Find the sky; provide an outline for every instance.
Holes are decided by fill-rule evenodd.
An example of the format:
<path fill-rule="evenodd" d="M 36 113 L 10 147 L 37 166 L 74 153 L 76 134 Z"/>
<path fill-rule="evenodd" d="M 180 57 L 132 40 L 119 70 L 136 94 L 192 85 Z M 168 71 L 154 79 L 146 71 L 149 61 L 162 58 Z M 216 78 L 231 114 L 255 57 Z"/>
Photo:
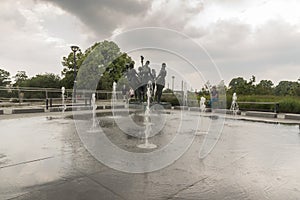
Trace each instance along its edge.
<path fill-rule="evenodd" d="M 130 51 L 132 56 L 137 60 L 141 52 L 153 63 L 153 67 L 159 70 L 160 62 L 166 61 L 169 66 L 168 81 L 171 85 L 171 76 L 176 76 L 175 87 L 180 87 L 182 79 L 190 81 L 190 86 L 196 88 L 207 80 L 218 81 L 213 79 L 214 74 L 227 85 L 232 78 L 241 76 L 249 80 L 253 74 L 258 82 L 263 79 L 270 79 L 276 84 L 282 80 L 296 81 L 300 76 L 299 70 L 300 62 L 300 1 L 294 0 L 177 0 L 51 0 L 24 0 L 20 1 L 0 0 L 0 27 L 1 31 L 0 44 L 0 68 L 9 71 L 13 76 L 18 71 L 26 71 L 29 76 L 48 72 L 59 74 L 63 68 L 61 64 L 62 57 L 70 54 L 70 45 L 78 45 L 83 51 L 96 42 L 106 39 L 115 39 L 120 42 L 121 51 Z M 147 45 L 156 44 L 168 48 L 168 53 L 161 53 L 157 50 L 141 50 L 137 52 L 129 49 L 129 42 L 143 45 L 147 39 Z M 152 34 L 135 37 L 139 30 L 146 32 L 153 31 L 144 27 L 160 27 Z M 197 68 L 189 67 L 187 61 L 191 62 Z M 197 82 L 200 70 L 202 78 L 201 82 Z M 170 52 L 178 53 L 176 60 Z M 156 58 L 157 54 L 161 54 L 161 59 Z M 125 33 L 129 33 L 130 41 Z"/>

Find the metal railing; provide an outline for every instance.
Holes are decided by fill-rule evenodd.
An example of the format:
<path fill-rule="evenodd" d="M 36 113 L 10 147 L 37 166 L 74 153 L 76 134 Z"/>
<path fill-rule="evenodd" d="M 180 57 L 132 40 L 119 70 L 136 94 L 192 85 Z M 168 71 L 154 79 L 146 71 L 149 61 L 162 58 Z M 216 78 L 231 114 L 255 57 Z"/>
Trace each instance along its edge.
<path fill-rule="evenodd" d="M 21 103 L 38 104 L 43 104 L 47 101 L 51 101 L 53 103 L 57 103 L 59 104 L 62 100 L 62 90 L 58 88 L 52 88 L 32 87 L 0 87 L 0 103 L 16 103 L 23 104 Z M 76 99 L 88 101 L 91 97 L 92 93 L 96 93 L 96 98 L 99 100 L 110 100 L 112 96 L 112 91 L 102 90 L 98 90 L 94 91 L 90 90 L 77 90 L 77 95 Z M 64 95 L 66 103 L 71 103 L 73 98 L 73 89 L 65 89 L 65 93 Z"/>

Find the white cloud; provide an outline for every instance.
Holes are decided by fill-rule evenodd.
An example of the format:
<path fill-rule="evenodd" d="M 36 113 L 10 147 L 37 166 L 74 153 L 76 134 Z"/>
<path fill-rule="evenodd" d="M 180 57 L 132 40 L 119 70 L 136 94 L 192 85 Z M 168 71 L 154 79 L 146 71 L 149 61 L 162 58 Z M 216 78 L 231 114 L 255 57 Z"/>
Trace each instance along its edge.
<path fill-rule="evenodd" d="M 13 75 L 20 70 L 24 70 L 31 76 L 40 73 L 51 72 L 59 74 L 62 69 L 61 62 L 62 57 L 70 52 L 69 44 L 75 41 L 82 43 L 87 47 L 90 44 L 86 44 L 86 36 L 83 34 L 79 34 L 81 25 L 79 21 L 75 17 L 70 15 L 59 8 L 49 4 L 38 4 L 31 0 L 28 0 L 12 4 L 7 1 L 2 1 L 0 5 L 1 7 L 0 22 L 1 32 L 4 37 L 0 38 L 1 47 L 0 52 L 0 67 L 8 71 Z"/>
<path fill-rule="evenodd" d="M 295 72 L 300 63 L 299 51 L 300 33 L 299 21 L 300 15 L 298 11 L 300 2 L 296 0 L 249 1 L 243 0 L 230 0 L 226 1 L 218 0 L 207 1 L 201 0 L 156 0 L 152 1 L 140 0 L 111 1 L 101 0 L 74 1 L 70 0 L 25 0 L 14 3 L 8 0 L 0 1 L 0 24 L 2 36 L 0 40 L 2 47 L 0 51 L 0 67 L 14 73 L 18 70 L 25 70 L 31 75 L 46 72 L 53 72 L 59 74 L 61 70 L 61 58 L 70 52 L 69 44 L 77 44 L 83 49 L 91 46 L 94 42 L 102 40 L 114 34 L 135 28 L 156 26 L 173 29 L 186 34 L 205 47 L 219 67 L 226 82 L 237 76 L 243 76 L 247 79 L 252 75 L 256 75 L 260 79 L 271 79 L 276 82 L 282 79 L 295 79 Z M 193 49 L 197 47 L 183 41 L 178 42 L 167 35 L 150 35 L 145 39 L 135 38 L 126 42 L 134 42 L 152 46 L 160 37 L 160 44 L 172 49 L 180 47 L 182 52 L 190 51 L 189 59 L 198 59 L 198 66 L 207 66 L 209 61 L 205 61 L 205 55 L 194 55 Z"/>

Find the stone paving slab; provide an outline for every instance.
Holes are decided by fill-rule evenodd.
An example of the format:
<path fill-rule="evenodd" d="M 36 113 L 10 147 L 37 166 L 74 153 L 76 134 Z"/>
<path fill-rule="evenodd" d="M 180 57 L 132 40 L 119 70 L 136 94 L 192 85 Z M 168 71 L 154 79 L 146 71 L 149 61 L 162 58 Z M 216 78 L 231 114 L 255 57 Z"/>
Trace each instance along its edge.
<path fill-rule="evenodd" d="M 239 120 L 233 121 L 225 125 L 220 140 L 208 157 L 204 159 L 199 159 L 199 151 L 206 135 L 198 135 L 191 146 L 184 155 L 166 168 L 151 173 L 133 174 L 119 172 L 109 168 L 98 162 L 86 151 L 79 139 L 72 121 L 63 117 L 72 113 L 65 113 L 59 118 L 45 119 L 45 115 L 55 115 L 55 113 L 38 113 L 27 116 L 40 115 L 40 118 L 24 119 L 19 120 L 19 115 L 14 115 L 17 119 L 11 122 L 7 121 L 1 121 L 6 126 L 1 126 L 1 134 L 6 133 L 8 139 L 2 140 L 1 149 L 10 141 L 12 145 L 6 145 L 12 149 L 5 154 L 12 153 L 7 162 L 14 159 L 13 155 L 21 155 L 14 160 L 25 159 L 24 155 L 34 154 L 43 151 L 49 152 L 54 158 L 26 163 L 22 163 L 16 166 L 7 166 L 0 170 L 0 193 L 11 192 L 18 195 L 11 198 L 0 198 L 0 199 L 33 200 L 49 200 L 53 199 L 66 200 L 81 199 L 92 200 L 96 199 L 157 200 L 174 199 L 178 200 L 221 199 L 283 199 L 288 195 L 289 199 L 299 199 L 299 175 L 300 159 L 299 136 L 297 127 L 258 123 L 244 122 Z M 24 131 L 19 144 L 12 137 L 19 138 L 20 132 L 11 129 L 16 126 L 15 121 L 24 125 L 20 128 Z M 265 119 L 257 117 L 237 116 L 237 119 Z M 269 121 L 294 121 L 284 119 L 268 118 Z M 25 137 L 30 141 L 24 142 L 27 146 L 22 146 Z M 32 133 L 32 126 L 39 129 Z M 164 135 L 157 135 L 161 140 Z M 37 147 L 33 147 L 35 143 L 39 143 Z M 98 112 L 108 112 L 107 109 Z M 32 123 L 27 125 L 28 119 Z M 207 117 L 208 121 L 215 122 Z M 224 115 L 218 114 L 219 118 Z M 192 115 L 200 114 L 196 112 Z"/>
<path fill-rule="evenodd" d="M 22 195 L 13 199 L 18 200 L 30 200 L 34 199 L 41 200 L 55 199 L 60 200 L 102 200 L 122 200 L 123 198 L 112 192 L 108 189 L 104 187 L 100 184 L 94 181 L 87 177 L 81 177 L 74 180 L 65 183 L 59 184 L 54 184 L 50 187 L 45 188 Z"/>

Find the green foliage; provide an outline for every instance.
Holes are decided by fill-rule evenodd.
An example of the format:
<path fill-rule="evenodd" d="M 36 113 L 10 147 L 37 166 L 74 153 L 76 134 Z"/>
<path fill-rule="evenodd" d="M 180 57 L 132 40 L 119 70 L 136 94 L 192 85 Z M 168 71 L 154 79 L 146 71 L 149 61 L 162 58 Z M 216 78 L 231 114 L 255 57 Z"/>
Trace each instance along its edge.
<path fill-rule="evenodd" d="M 286 81 L 281 81 L 275 88 L 275 95 L 286 96 L 290 95 L 291 96 L 300 95 L 300 84 L 298 82 Z"/>
<path fill-rule="evenodd" d="M 25 71 L 18 71 L 15 76 L 12 77 L 16 80 L 15 81 L 14 86 L 18 86 L 22 85 L 22 83 L 28 79 L 28 76 L 27 76 Z"/>
<path fill-rule="evenodd" d="M 255 94 L 258 95 L 270 95 L 274 93 L 274 87 L 273 89 L 274 85 L 273 82 L 269 80 L 261 80 L 259 84 L 256 85 Z"/>
<path fill-rule="evenodd" d="M 126 63 L 128 63 L 133 62 L 129 56 L 125 53 L 122 53 L 117 57 L 106 67 L 104 72 L 99 82 L 98 89 L 109 90 L 113 89 L 112 88 L 112 85 L 114 81 L 118 82 L 121 77 L 123 77 L 123 76 L 126 71 Z"/>
<path fill-rule="evenodd" d="M 59 88 L 61 87 L 60 82 L 60 78 L 59 76 L 52 73 L 46 73 L 44 74 L 40 74 L 28 79 L 21 82 L 19 86 L 22 87 L 33 87 L 50 88 Z"/>
<path fill-rule="evenodd" d="M 167 93 L 163 93 L 162 98 L 161 96 L 161 101 L 163 102 L 167 102 L 172 104 L 172 106 L 179 106 L 180 104 L 179 100 L 178 99 L 175 95 L 176 94 L 171 93 L 173 94 Z"/>
<path fill-rule="evenodd" d="M 279 102 L 279 110 L 280 112 L 293 113 L 300 113 L 300 100 L 299 98 L 295 98 L 287 97 L 283 99 Z"/>
<path fill-rule="evenodd" d="M 281 81 L 275 88 L 273 82 L 270 80 L 262 80 L 256 85 L 254 84 L 255 80 L 255 76 L 252 76 L 250 80 L 247 82 L 244 78 L 240 77 L 232 79 L 229 84 L 229 88 L 227 91 L 229 95 L 231 95 L 235 92 L 240 95 L 268 95 L 287 96 L 300 96 L 300 84 L 299 82 L 287 81 Z"/>
<path fill-rule="evenodd" d="M 113 81 L 118 81 L 126 70 L 126 63 L 132 62 L 131 58 L 125 53 L 121 53 L 119 48 L 114 42 L 110 41 L 97 42 L 83 53 L 79 50 L 76 54 L 76 64 L 78 72 L 77 77 L 77 87 L 83 89 L 89 89 L 93 90 L 97 88 L 101 90 L 111 90 Z M 67 57 L 63 57 L 62 65 L 66 67 L 62 70 L 63 77 L 61 84 L 67 88 L 73 88 L 74 78 L 74 64 L 73 51 Z"/>
<path fill-rule="evenodd" d="M 64 67 L 61 73 L 63 75 L 63 79 L 61 81 L 64 87 L 69 89 L 73 88 L 74 82 L 74 54 L 72 51 L 68 56 L 64 56 L 62 62 L 62 64 Z M 82 53 L 81 49 L 80 49 L 76 52 L 75 56 L 76 62 L 76 72 L 77 74 L 78 70 L 85 58 L 85 54 Z"/>
<path fill-rule="evenodd" d="M 240 94 L 254 94 L 255 92 L 255 88 L 254 81 L 255 83 L 255 78 L 253 75 L 248 82 L 244 78 L 240 77 L 232 79 L 229 84 L 229 88 L 228 92 L 231 94 L 235 93 L 233 92 Z"/>
<path fill-rule="evenodd" d="M 10 74 L 9 72 L 2 69 L 0 69 L 0 86 L 5 86 L 9 84 L 10 84 L 11 80 L 10 82 Z"/>

